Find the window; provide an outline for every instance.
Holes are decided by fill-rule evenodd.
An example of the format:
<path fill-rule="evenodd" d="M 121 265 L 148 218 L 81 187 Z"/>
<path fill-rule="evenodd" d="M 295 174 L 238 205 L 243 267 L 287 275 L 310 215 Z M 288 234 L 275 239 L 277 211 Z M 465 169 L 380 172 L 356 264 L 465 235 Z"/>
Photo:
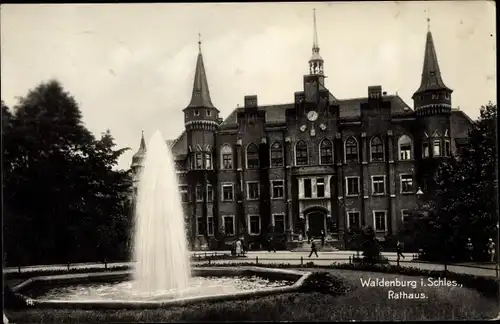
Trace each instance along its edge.
<path fill-rule="evenodd" d="M 272 224 L 274 228 L 274 231 L 278 233 L 285 233 L 285 215 L 283 214 L 273 214 L 272 217 Z"/>
<path fill-rule="evenodd" d="M 383 142 L 381 138 L 377 136 L 371 139 L 370 143 L 371 157 L 371 161 L 375 162 L 379 162 L 384 160 L 384 153 Z"/>
<path fill-rule="evenodd" d="M 438 139 L 433 141 L 433 156 L 440 156 L 441 154 L 441 141 Z"/>
<path fill-rule="evenodd" d="M 439 95 L 437 94 L 432 94 L 432 100 L 436 100 L 439 99 Z"/>
<path fill-rule="evenodd" d="M 332 164 L 333 162 L 333 146 L 332 142 L 328 139 L 323 139 L 320 144 L 320 164 Z"/>
<path fill-rule="evenodd" d="M 450 97 L 449 93 L 446 93 L 445 95 L 445 99 L 448 99 L 446 100 L 450 99 Z"/>
<path fill-rule="evenodd" d="M 309 198 L 313 197 L 312 196 L 312 183 L 311 179 L 304 179 L 304 197 Z"/>
<path fill-rule="evenodd" d="M 271 167 L 282 167 L 283 165 L 283 149 L 282 145 L 278 142 L 274 142 L 271 146 Z"/>
<path fill-rule="evenodd" d="M 206 116 L 211 116 L 211 110 L 207 109 L 206 112 Z"/>
<path fill-rule="evenodd" d="M 197 217 L 197 235 L 204 235 L 205 228 L 205 224 L 204 219 L 203 217 Z"/>
<path fill-rule="evenodd" d="M 413 175 L 409 174 L 402 174 L 400 175 L 401 187 L 401 193 L 413 193 L 414 190 L 413 185 Z"/>
<path fill-rule="evenodd" d="M 203 167 L 202 153 L 195 153 L 195 169 L 202 169 Z"/>
<path fill-rule="evenodd" d="M 385 232 L 386 230 L 386 212 L 384 211 L 374 211 L 374 223 L 375 231 L 378 232 Z"/>
<path fill-rule="evenodd" d="M 207 198 L 207 202 L 213 202 L 213 190 L 212 185 L 208 184 L 206 190 Z"/>
<path fill-rule="evenodd" d="M 406 223 L 408 220 L 411 214 L 409 210 L 401 210 L 401 218 L 403 223 Z"/>
<path fill-rule="evenodd" d="M 429 156 L 429 144 L 425 141 L 424 143 L 423 141 L 422 148 L 422 155 L 424 158 L 428 158 Z"/>
<path fill-rule="evenodd" d="M 259 167 L 259 149 L 257 145 L 253 143 L 250 143 L 247 147 L 246 151 L 247 165 L 247 169 L 258 169 Z"/>
<path fill-rule="evenodd" d="M 358 162 L 358 144 L 355 138 L 354 137 L 350 137 L 346 140 L 345 145 L 345 159 L 346 163 L 349 162 Z"/>
<path fill-rule="evenodd" d="M 203 201 L 203 197 L 202 186 L 200 185 L 196 185 L 196 201 L 199 202 Z"/>
<path fill-rule="evenodd" d="M 179 190 L 182 202 L 189 202 L 188 187 L 189 186 L 183 185 L 181 186 L 179 186 Z"/>
<path fill-rule="evenodd" d="M 398 141 L 398 145 L 399 153 L 398 155 L 400 160 L 411 160 L 412 158 L 412 141 L 410 137 L 406 135 L 402 135 L 399 139 Z"/>
<path fill-rule="evenodd" d="M 231 146 L 224 144 L 221 149 L 222 169 L 232 169 L 233 167 L 233 154 Z"/>
<path fill-rule="evenodd" d="M 247 182 L 247 199 L 252 200 L 259 199 L 259 183 L 257 182 L 249 182 L 251 181 Z"/>
<path fill-rule="evenodd" d="M 284 181 L 282 180 L 275 180 L 271 182 L 272 188 L 272 198 L 283 198 L 284 196 Z"/>
<path fill-rule="evenodd" d="M 228 236 L 233 236 L 235 233 L 235 227 L 234 216 L 232 215 L 224 215 L 223 218 L 224 233 Z"/>
<path fill-rule="evenodd" d="M 209 216 L 208 218 L 207 216 L 207 233 L 209 236 L 213 236 L 214 234 L 214 218 L 213 216 Z"/>
<path fill-rule="evenodd" d="M 347 191 L 346 195 L 349 196 L 355 196 L 359 195 L 359 177 L 346 177 L 346 187 Z"/>
<path fill-rule="evenodd" d="M 360 212 L 356 211 L 350 211 L 347 213 L 348 217 L 348 228 L 352 229 L 361 227 L 360 216 Z"/>
<path fill-rule="evenodd" d="M 375 195 L 384 195 L 385 193 L 385 176 L 372 176 L 372 194 Z"/>
<path fill-rule="evenodd" d="M 205 153 L 205 168 L 208 169 L 212 169 L 212 155 L 209 153 Z"/>
<path fill-rule="evenodd" d="M 198 109 L 196 109 L 195 111 L 194 109 L 193 115 L 195 116 L 199 116 L 200 114 Z"/>
<path fill-rule="evenodd" d="M 261 230 L 261 219 L 260 215 L 249 215 L 248 218 L 248 224 L 249 234 L 252 235 L 259 235 Z"/>
<path fill-rule="evenodd" d="M 317 197 L 325 197 L 325 179 L 323 178 L 317 178 L 316 181 L 316 183 Z"/>
<path fill-rule="evenodd" d="M 304 165 L 308 165 L 308 150 L 307 145 L 304 141 L 301 141 L 297 142 L 295 147 L 296 165 L 299 166 Z"/>
<path fill-rule="evenodd" d="M 233 184 L 222 184 L 222 190 L 223 194 L 222 197 L 223 201 L 232 201 L 233 199 Z"/>
<path fill-rule="evenodd" d="M 444 143 L 444 156 L 448 156 L 447 157 L 451 156 L 451 147 L 450 142 L 449 140 L 445 140 Z"/>

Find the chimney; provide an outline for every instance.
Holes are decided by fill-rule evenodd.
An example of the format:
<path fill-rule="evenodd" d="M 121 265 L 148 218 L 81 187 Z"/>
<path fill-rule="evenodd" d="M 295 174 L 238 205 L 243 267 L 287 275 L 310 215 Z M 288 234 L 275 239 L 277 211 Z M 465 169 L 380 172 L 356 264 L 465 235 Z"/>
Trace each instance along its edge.
<path fill-rule="evenodd" d="M 244 108 L 257 108 L 258 106 L 258 104 L 257 95 L 249 95 L 244 97 Z"/>

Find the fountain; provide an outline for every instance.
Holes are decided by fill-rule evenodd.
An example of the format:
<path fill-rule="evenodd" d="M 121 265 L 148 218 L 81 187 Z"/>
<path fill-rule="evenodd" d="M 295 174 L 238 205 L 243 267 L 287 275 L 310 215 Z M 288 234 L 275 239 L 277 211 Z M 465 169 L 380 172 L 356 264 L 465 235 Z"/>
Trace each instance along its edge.
<path fill-rule="evenodd" d="M 134 255 L 135 263 L 132 271 L 89 273 L 34 277 L 12 288 L 15 293 L 30 290 L 29 296 L 36 299 L 29 301 L 31 306 L 49 307 L 112 308 L 162 307 L 168 305 L 192 303 L 197 301 L 222 300 L 260 296 L 298 290 L 310 273 L 279 269 L 270 269 L 251 267 L 197 268 L 191 269 L 190 260 L 190 253 L 187 246 L 184 215 L 178 186 L 173 157 L 158 130 L 150 139 L 143 165 L 136 201 Z"/>
<path fill-rule="evenodd" d="M 136 206 L 134 258 L 136 262 L 134 277 L 134 288 L 145 293 L 154 293 L 174 290 L 179 292 L 188 289 L 191 275 L 189 256 L 185 231 L 185 224 L 178 186 L 173 157 L 159 131 L 156 131 L 150 140 L 144 162 L 144 168 L 140 176 Z"/>

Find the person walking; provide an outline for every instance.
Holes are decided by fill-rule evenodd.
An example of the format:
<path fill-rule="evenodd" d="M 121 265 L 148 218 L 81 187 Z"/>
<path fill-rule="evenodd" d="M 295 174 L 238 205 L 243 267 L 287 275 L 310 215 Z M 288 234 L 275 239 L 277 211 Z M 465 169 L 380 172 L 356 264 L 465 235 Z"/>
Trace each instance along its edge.
<path fill-rule="evenodd" d="M 495 249 L 495 244 L 492 239 L 493 238 L 489 238 L 489 240 L 487 244 L 487 250 L 490 257 L 490 262 L 494 263 Z"/>
<path fill-rule="evenodd" d="M 314 240 L 311 240 L 311 249 L 310 253 L 308 257 L 310 258 L 314 252 L 317 258 L 318 257 L 317 248 L 316 244 Z"/>
<path fill-rule="evenodd" d="M 467 256 L 469 260 L 469 261 L 473 261 L 473 245 L 471 241 L 471 238 L 468 238 L 466 245 Z"/>
<path fill-rule="evenodd" d="M 242 243 L 240 239 L 239 238 L 236 242 L 235 250 L 236 256 L 241 256 L 242 250 Z"/>
<path fill-rule="evenodd" d="M 321 237 L 321 247 L 323 248 L 325 244 L 325 238 L 326 236 L 324 230 L 321 230 L 321 235 L 320 233 Z"/>
<path fill-rule="evenodd" d="M 398 240 L 396 245 L 397 253 L 397 259 L 398 263 L 400 261 L 400 257 L 402 257 L 404 259 L 405 257 L 402 252 L 403 248 L 402 243 Z"/>

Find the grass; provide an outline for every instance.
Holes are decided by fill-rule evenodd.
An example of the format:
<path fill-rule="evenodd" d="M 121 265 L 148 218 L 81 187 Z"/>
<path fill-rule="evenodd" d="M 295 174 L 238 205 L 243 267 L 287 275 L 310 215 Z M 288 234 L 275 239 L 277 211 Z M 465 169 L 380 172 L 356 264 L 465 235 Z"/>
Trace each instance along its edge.
<path fill-rule="evenodd" d="M 136 310 L 92 310 L 28 309 L 20 311 L 5 311 L 12 323 L 47 323 L 118 322 L 122 323 L 139 322 L 217 321 L 338 321 L 361 320 L 390 321 L 489 319 L 496 317 L 500 308 L 497 299 L 485 297 L 475 290 L 461 287 L 419 287 L 414 291 L 426 293 L 427 300 L 388 299 L 388 292 L 392 288 L 367 288 L 361 286 L 360 279 L 377 278 L 407 280 L 416 280 L 415 276 L 410 276 L 343 270 L 307 269 L 311 271 L 327 272 L 342 281 L 342 285 L 349 287 L 341 296 L 314 292 L 291 293 L 241 301 L 204 303 L 187 306 L 164 309 Z M 397 288 L 393 290 L 412 292 L 412 288 Z"/>

